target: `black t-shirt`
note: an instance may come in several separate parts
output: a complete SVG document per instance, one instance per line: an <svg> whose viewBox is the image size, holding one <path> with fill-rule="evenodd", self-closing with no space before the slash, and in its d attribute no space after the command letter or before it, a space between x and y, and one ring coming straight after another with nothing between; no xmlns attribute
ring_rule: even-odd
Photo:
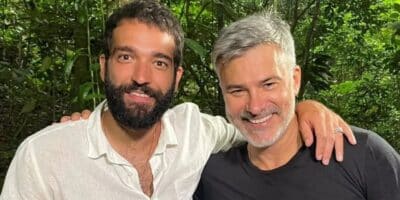
<svg viewBox="0 0 400 200"><path fill-rule="evenodd" d="M344 162L338 163L332 158L329 165L325 166L315 159L315 148L302 147L294 157L285 165L276 169L268 171L261 171L249 161L246 145L233 148L227 152L212 155L203 172L201 180L193 199L216 200L262 199L279 200L359 200L365 199L372 200L400 200L400 156L389 144L373 132L354 127L352 127L358 143L355 147L345 142Z"/></svg>

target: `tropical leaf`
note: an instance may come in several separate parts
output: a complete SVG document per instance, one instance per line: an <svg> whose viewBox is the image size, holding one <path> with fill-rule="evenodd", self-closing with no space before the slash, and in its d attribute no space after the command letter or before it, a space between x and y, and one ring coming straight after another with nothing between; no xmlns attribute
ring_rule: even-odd
<svg viewBox="0 0 400 200"><path fill-rule="evenodd" d="M205 58L207 54L207 50L202 47L204 46L202 46L197 42L196 41L189 38L185 38L185 45L199 56L202 58Z"/></svg>
<svg viewBox="0 0 400 200"><path fill-rule="evenodd" d="M31 112L35 109L36 105L36 99L32 99L26 103L22 108L20 112L20 114Z"/></svg>

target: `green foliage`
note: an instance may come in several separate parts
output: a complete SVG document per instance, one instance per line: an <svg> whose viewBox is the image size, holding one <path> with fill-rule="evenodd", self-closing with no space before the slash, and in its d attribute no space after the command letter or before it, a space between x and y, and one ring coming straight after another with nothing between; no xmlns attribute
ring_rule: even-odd
<svg viewBox="0 0 400 200"><path fill-rule="evenodd" d="M395 77L387 71L381 71L377 72L367 71L362 74L359 80L351 81L345 81L331 86L331 89L319 93L320 97L345 118L352 122L355 125L373 130L379 133L389 141L397 150L400 145L399 134L398 130L400 130L400 122L399 91L399 84L395 85L394 82L399 83L399 77Z"/></svg>
<svg viewBox="0 0 400 200"><path fill-rule="evenodd" d="M300 99L309 98L318 99L336 111L352 124L376 131L389 141L396 149L400 150L400 53L400 2L390 0L355 1L285 0L281 1L253 0L240 1L216 0L178 1L162 0L175 14L180 21L186 34L183 66L185 71L175 103L190 101L197 103L203 111L213 114L224 115L224 106L216 75L210 63L209 55L213 44L219 30L228 24L248 14L268 8L280 11L285 19L290 23L296 44L297 60L303 71ZM12 156L22 140L54 121L59 119L61 115L88 108L92 108L104 98L97 59L102 52L102 35L106 16L124 1L83 0L67 1L0 1L0 130L0 185Z"/></svg>
<svg viewBox="0 0 400 200"><path fill-rule="evenodd" d="M335 64L331 66L331 71L335 80L329 89L320 92L310 91L308 97L319 99L332 107L346 119L356 125L376 131L389 141L398 151L400 148L399 137L400 120L399 116L400 110L400 93L399 58L400 42L398 39L398 29L393 24L399 23L398 18L393 18L393 16L399 16L400 10L398 7L400 4L393 1L387 1L386 3L380 2L368 5L363 4L362 10L351 7L340 7L336 10L331 11L337 16L343 16L339 21L333 22L331 16L323 22L332 27L332 31L325 33L324 40L320 40L318 46L314 49L335 56ZM367 16L360 16L362 12L370 14Z"/></svg>

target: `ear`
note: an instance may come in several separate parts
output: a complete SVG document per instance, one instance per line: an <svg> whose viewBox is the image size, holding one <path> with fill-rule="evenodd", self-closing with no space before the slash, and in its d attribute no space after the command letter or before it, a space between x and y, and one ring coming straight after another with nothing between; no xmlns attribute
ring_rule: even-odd
<svg viewBox="0 0 400 200"><path fill-rule="evenodd" d="M106 63L107 61L104 54L103 54L99 56L100 70L100 75L103 82L105 81L105 74L107 69L106 68Z"/></svg>
<svg viewBox="0 0 400 200"><path fill-rule="evenodd" d="M300 66L296 65L293 69L293 80L295 95L297 96L299 92L301 85L301 70Z"/></svg>
<svg viewBox="0 0 400 200"><path fill-rule="evenodd" d="M184 72L184 69L180 66L179 66L176 71L175 82L175 91L179 90L178 89L179 84L181 79Z"/></svg>

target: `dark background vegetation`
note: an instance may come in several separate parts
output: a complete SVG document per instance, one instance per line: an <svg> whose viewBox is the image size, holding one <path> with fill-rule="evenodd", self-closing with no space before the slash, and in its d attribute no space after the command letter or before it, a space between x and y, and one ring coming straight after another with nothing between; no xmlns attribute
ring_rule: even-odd
<svg viewBox="0 0 400 200"><path fill-rule="evenodd" d="M283 17L290 23L296 42L298 64L302 66L304 75L300 99L316 99L327 105L352 124L373 130L380 134L399 151L400 145L400 2L393 0L354 0L350 1L334 0L324 1L318 0L162 0L164 4L171 8L182 24L186 34L184 57L185 74L175 103L186 101L192 101L198 104L204 112L223 115L224 108L215 73L210 65L210 50L219 30L231 22L246 15L270 6L280 11ZM96 0L0 0L0 186L2 184L7 168L18 146L24 138L57 120L63 115L87 108L92 108L104 98L99 74L98 55L102 53L101 40L105 18L116 7L125 1Z"/></svg>

